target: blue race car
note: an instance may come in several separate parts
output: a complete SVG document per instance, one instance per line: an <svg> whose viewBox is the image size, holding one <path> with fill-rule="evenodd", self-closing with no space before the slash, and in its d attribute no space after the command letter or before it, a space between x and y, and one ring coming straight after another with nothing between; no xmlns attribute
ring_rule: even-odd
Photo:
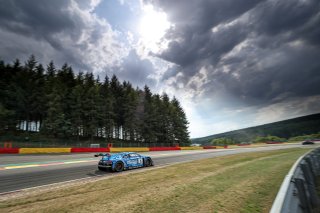
<svg viewBox="0 0 320 213"><path fill-rule="evenodd" d="M123 153L118 153L112 155L108 153L104 154L100 153L101 154L96 154L95 157L103 156L102 157L98 164L98 169L101 170L109 170L117 172L121 172L121 171L134 168L147 167L152 166L154 165L152 159L148 156L144 156L137 153L131 152L121 152Z"/></svg>

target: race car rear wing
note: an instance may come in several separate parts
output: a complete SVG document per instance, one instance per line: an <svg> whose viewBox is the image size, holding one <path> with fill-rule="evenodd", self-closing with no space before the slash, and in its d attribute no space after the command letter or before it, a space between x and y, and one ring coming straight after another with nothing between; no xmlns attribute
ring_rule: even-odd
<svg viewBox="0 0 320 213"><path fill-rule="evenodd" d="M98 153L100 154L95 154L94 157L105 156L112 156L108 153Z"/></svg>

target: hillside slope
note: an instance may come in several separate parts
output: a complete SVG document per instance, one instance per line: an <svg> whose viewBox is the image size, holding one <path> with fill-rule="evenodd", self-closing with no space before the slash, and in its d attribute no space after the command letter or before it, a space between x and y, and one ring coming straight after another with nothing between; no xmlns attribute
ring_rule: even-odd
<svg viewBox="0 0 320 213"><path fill-rule="evenodd" d="M318 114L314 114L295 118L281 121L258 126L241 129L213 135L208 136L200 138L196 138L192 139L192 143L197 143L205 145L205 144L209 144L212 139L224 137L232 139L238 142L247 142L253 140L255 137L260 136L274 135L279 137L288 138L296 136L315 133L320 132L320 113L316 113Z"/></svg>

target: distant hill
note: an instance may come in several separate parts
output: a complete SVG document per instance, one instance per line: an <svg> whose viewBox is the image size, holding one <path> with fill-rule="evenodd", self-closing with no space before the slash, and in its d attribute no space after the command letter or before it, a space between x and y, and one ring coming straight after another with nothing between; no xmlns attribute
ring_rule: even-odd
<svg viewBox="0 0 320 213"><path fill-rule="evenodd" d="M207 136L205 137L192 139L192 143L196 143L204 145L209 144L212 139L219 138L223 137L232 139L238 142L249 142L258 136L263 136L272 135L284 138L288 138L296 136L303 135L311 134L320 132L320 113L316 113L318 114L314 114L295 118L281 121L258 126L241 129L213 135Z"/></svg>

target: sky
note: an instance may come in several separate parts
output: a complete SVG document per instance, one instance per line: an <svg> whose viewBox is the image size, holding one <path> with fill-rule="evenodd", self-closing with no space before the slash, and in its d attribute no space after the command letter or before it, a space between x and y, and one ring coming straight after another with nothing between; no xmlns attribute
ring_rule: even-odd
<svg viewBox="0 0 320 213"><path fill-rule="evenodd" d="M25 62L32 53L40 63L48 64L52 59L58 67L66 62L73 67L75 71L92 72L101 79L106 75L111 76L115 74L122 80L130 81L134 86L142 88L147 84L155 94L165 92L171 97L177 97L185 110L189 123L190 138L195 138L320 112L320 0L238 0L110 0L0 0L0 59L10 63L18 58Z"/></svg>

